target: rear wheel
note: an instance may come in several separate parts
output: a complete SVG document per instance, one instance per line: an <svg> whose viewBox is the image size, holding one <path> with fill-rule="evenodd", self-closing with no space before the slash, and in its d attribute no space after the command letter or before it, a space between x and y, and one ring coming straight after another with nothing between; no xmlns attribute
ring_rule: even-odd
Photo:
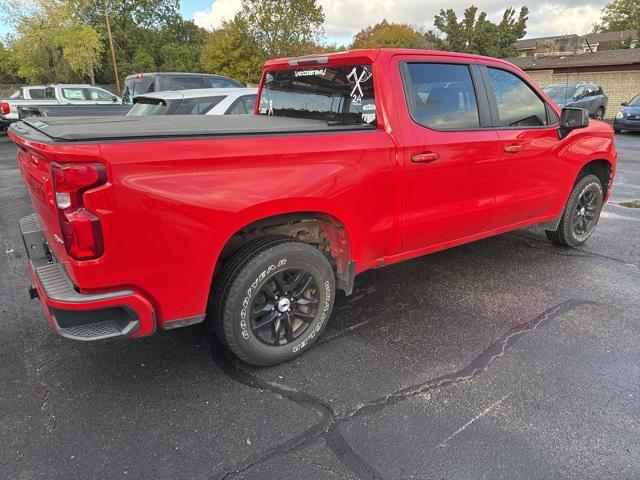
<svg viewBox="0 0 640 480"><path fill-rule="evenodd" d="M583 244L592 234L598 222L603 204L604 195L602 185L597 176L590 174L583 177L576 183L563 212L558 228L554 231L546 230L546 236L554 243L565 246L576 247Z"/></svg>
<svg viewBox="0 0 640 480"><path fill-rule="evenodd" d="M265 237L249 244L236 253L223 269L215 283L208 313L212 319L215 333L236 356L247 363L259 366L273 365L290 359L301 353L317 340L325 326L332 311L335 292L335 280L332 268L327 258L318 250L306 244L283 237Z"/></svg>

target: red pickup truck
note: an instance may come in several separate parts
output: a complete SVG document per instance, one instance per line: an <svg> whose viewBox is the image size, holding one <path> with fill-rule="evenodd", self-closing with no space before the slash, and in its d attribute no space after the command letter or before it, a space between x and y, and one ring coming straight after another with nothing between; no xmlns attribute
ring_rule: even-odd
<svg viewBox="0 0 640 480"><path fill-rule="evenodd" d="M427 51L382 49L274 60L265 63L255 115L231 117L183 116L169 117L37 118L14 124L8 133L18 146L19 165L36 213L19 222L31 265L32 296L38 296L53 327L62 336L82 340L143 336L208 320L215 334L244 362L270 366L303 352L319 337L329 319L337 289L351 294L355 274L533 224L543 224L551 242L575 248L591 236L614 179L616 155L611 127L572 107L559 110L523 72L506 61L472 55Z"/></svg>

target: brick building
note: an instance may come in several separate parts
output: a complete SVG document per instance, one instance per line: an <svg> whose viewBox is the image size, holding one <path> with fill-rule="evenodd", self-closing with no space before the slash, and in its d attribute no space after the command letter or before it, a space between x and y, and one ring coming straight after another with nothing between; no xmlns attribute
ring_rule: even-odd
<svg viewBox="0 0 640 480"><path fill-rule="evenodd" d="M605 118L613 119L618 110L621 102L630 100L632 96L640 92L640 48L624 49L597 51L590 53L559 55L515 57L506 59L526 71L529 76L540 86L544 86L554 83L569 83L590 82L600 85L608 97L608 107Z"/></svg>

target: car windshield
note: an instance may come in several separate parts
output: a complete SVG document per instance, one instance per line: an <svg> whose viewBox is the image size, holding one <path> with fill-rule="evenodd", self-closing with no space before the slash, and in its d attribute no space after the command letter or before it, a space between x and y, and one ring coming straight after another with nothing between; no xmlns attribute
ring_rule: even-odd
<svg viewBox="0 0 640 480"><path fill-rule="evenodd" d="M637 95L629 101L627 105L630 106L640 106L640 94Z"/></svg>
<svg viewBox="0 0 640 480"><path fill-rule="evenodd" d="M22 95L22 89L18 89L9 96L10 99L19 99L23 98Z"/></svg>
<svg viewBox="0 0 640 480"><path fill-rule="evenodd" d="M259 104L259 114L324 120L331 123L358 124L376 125L376 110L373 81L373 70L370 64L331 67L319 67L266 72Z"/></svg>
<svg viewBox="0 0 640 480"><path fill-rule="evenodd" d="M568 99L572 98L576 88L576 86L571 84L566 84L564 85L551 85L544 88L544 92L550 97L556 99Z"/></svg>
<svg viewBox="0 0 640 480"><path fill-rule="evenodd" d="M165 102L161 100L153 99L139 99L136 102L126 115L129 116L144 116L161 115L165 115L167 110L167 106Z"/></svg>

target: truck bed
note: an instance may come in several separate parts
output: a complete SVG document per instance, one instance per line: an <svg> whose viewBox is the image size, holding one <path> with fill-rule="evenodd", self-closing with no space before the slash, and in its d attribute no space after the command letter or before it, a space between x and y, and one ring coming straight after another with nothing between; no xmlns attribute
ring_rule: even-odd
<svg viewBox="0 0 640 480"><path fill-rule="evenodd" d="M226 116L186 115L184 116L151 116L129 117L122 116L98 117L68 117L52 118L46 117L28 118L12 126L22 136L34 137L41 141L56 142L83 142L188 137L249 136L276 134L297 134L323 132L377 130L371 125L332 125L323 120L301 119L284 117L253 115L232 115Z"/></svg>

